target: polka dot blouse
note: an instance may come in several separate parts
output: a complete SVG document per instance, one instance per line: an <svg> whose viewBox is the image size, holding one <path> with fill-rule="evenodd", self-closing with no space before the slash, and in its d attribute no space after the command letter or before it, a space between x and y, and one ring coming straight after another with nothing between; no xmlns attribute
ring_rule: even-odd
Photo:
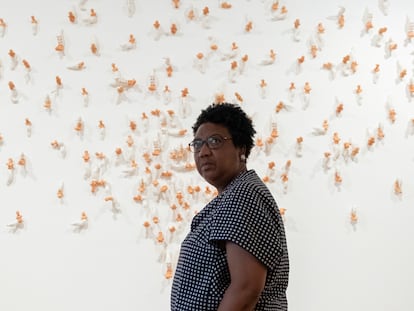
<svg viewBox="0 0 414 311"><path fill-rule="evenodd" d="M284 227L276 202L268 189L258 176L253 169L242 173L229 184L224 191L203 208L193 219L190 232L183 241L173 282L171 296L171 311L212 311L217 309L224 294L230 283L230 275L227 262L225 249L219 247L218 241L230 241L237 244L252 254L268 268L266 283L255 309L259 311L278 311L287 310L286 290L288 285L289 263Z"/></svg>

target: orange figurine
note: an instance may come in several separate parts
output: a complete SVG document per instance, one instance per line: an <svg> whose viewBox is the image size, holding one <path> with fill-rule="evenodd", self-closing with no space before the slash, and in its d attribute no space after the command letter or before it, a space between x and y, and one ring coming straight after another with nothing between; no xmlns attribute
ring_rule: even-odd
<svg viewBox="0 0 414 311"><path fill-rule="evenodd" d="M336 116L340 116L342 112L344 107L343 103L339 103L336 108L335 111Z"/></svg>
<svg viewBox="0 0 414 311"><path fill-rule="evenodd" d="M176 9L178 9L180 6L180 0L172 0L173 7Z"/></svg>
<svg viewBox="0 0 414 311"><path fill-rule="evenodd" d="M355 209L352 209L350 213L350 221L351 225L356 225L358 221L358 218L357 213Z"/></svg>
<svg viewBox="0 0 414 311"><path fill-rule="evenodd" d="M394 194L398 196L401 196L403 192L402 189L402 182L398 179L397 178L394 182Z"/></svg>
<svg viewBox="0 0 414 311"><path fill-rule="evenodd" d="M33 35L37 35L38 31L38 25L39 23L35 16L32 15L30 19L30 22L32 26L32 33Z"/></svg>
<svg viewBox="0 0 414 311"><path fill-rule="evenodd" d="M173 276L173 271L171 263L169 263L168 262L166 271L164 275L165 279L170 280Z"/></svg>
<svg viewBox="0 0 414 311"><path fill-rule="evenodd" d="M229 2L223 1L222 3L221 1L220 8L224 9L228 9L232 8L232 6Z"/></svg>
<svg viewBox="0 0 414 311"><path fill-rule="evenodd" d="M246 33L249 33L253 28L253 23L252 21L248 21L245 26L244 29Z"/></svg>
<svg viewBox="0 0 414 311"><path fill-rule="evenodd" d="M339 28L342 29L344 27L345 23L345 17L344 12L345 14L345 8L341 7L341 8L337 16L337 23Z"/></svg>
<svg viewBox="0 0 414 311"><path fill-rule="evenodd" d="M49 96L50 95L47 95L44 101L43 108L44 106L44 109L50 113L52 110L52 102Z"/></svg>
<svg viewBox="0 0 414 311"><path fill-rule="evenodd" d="M76 131L78 135L83 136L84 128L84 124L82 119L80 117L77 121L75 126L74 129Z"/></svg>
<svg viewBox="0 0 414 311"><path fill-rule="evenodd" d="M90 49L93 55L94 54L95 56L99 56L100 55L99 50L97 44L98 43L93 42L92 44L91 42Z"/></svg>
<svg viewBox="0 0 414 311"><path fill-rule="evenodd" d="M178 28L176 23L172 23L170 27L170 32L172 35L176 35L178 31Z"/></svg>
<svg viewBox="0 0 414 311"><path fill-rule="evenodd" d="M72 22L72 24L76 23L76 18L75 14L71 11L69 11L68 14L68 18L71 24Z"/></svg>
<svg viewBox="0 0 414 311"><path fill-rule="evenodd" d="M60 35L57 36L57 44L55 48L55 49L61 57L65 55L65 43L64 41L63 30Z"/></svg>
<svg viewBox="0 0 414 311"><path fill-rule="evenodd" d="M7 23L5 22L3 18L0 18L0 37L3 37L5 35L7 27Z"/></svg>
<svg viewBox="0 0 414 311"><path fill-rule="evenodd" d="M391 123L395 123L396 119L396 114L397 114L395 110L396 109L390 108L388 110L388 119L389 119Z"/></svg>

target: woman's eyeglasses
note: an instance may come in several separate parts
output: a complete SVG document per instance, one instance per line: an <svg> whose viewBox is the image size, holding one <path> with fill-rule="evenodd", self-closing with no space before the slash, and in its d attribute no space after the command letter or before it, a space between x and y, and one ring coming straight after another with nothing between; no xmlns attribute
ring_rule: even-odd
<svg viewBox="0 0 414 311"><path fill-rule="evenodd" d="M224 137L218 134L216 134L209 137L205 140L199 139L195 139L191 142L189 143L189 147L191 152L196 153L200 152L201 148L205 143L207 145L209 149L217 149L221 147L224 143L226 140L230 140L233 138L229 137Z"/></svg>

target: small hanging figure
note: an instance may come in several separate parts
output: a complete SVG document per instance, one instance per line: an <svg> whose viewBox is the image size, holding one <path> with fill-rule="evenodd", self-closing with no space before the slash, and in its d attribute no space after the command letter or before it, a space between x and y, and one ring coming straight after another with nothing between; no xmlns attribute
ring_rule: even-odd
<svg viewBox="0 0 414 311"><path fill-rule="evenodd" d="M24 228L25 224L23 217L20 211L16 211L15 221L7 225L11 233L15 233L20 230Z"/></svg>
<svg viewBox="0 0 414 311"><path fill-rule="evenodd" d="M162 96L164 104L167 105L170 103L171 103L172 98L171 91L172 90L170 90L168 85L165 85L162 93Z"/></svg>
<svg viewBox="0 0 414 311"><path fill-rule="evenodd" d="M403 81L405 77L407 74L407 69L402 66L401 65L397 60L396 66L397 70L397 78L395 80L397 84Z"/></svg>
<svg viewBox="0 0 414 311"><path fill-rule="evenodd" d="M50 114L52 113L52 101L49 95L46 95L45 99L43 103L43 107L45 110L46 111Z"/></svg>
<svg viewBox="0 0 414 311"><path fill-rule="evenodd" d="M387 27L382 27L381 29L380 27L377 33L377 34L372 37L371 44L375 47L381 47L381 43L382 43L384 37L384 33L387 32Z"/></svg>
<svg viewBox="0 0 414 311"><path fill-rule="evenodd" d="M24 66L25 70L25 82L28 83L31 81L31 67L29 62L25 59L23 59L22 62Z"/></svg>
<svg viewBox="0 0 414 311"><path fill-rule="evenodd" d="M261 79L259 85L259 92L262 99L265 99L267 95L267 90L268 85L265 79Z"/></svg>
<svg viewBox="0 0 414 311"><path fill-rule="evenodd" d="M32 30L32 34L35 36L37 35L39 28L39 23L35 16L32 15L30 21Z"/></svg>
<svg viewBox="0 0 414 311"><path fill-rule="evenodd" d="M241 75L243 75L246 69L246 65L249 59L249 58L248 54L244 54L246 55L243 55L238 63L239 73Z"/></svg>
<svg viewBox="0 0 414 311"><path fill-rule="evenodd" d="M265 66L274 64L276 60L276 54L273 49L270 49L269 53L268 53L267 57L260 62L260 65L264 65Z"/></svg>
<svg viewBox="0 0 414 311"><path fill-rule="evenodd" d="M171 78L173 74L173 73L176 69L175 66L173 66L170 58L169 57L165 57L164 60L164 64L165 72L168 78Z"/></svg>
<svg viewBox="0 0 414 311"><path fill-rule="evenodd" d="M296 94L296 87L294 82L290 82L289 88L287 89L288 91L288 97L290 102L293 102L294 99Z"/></svg>
<svg viewBox="0 0 414 311"><path fill-rule="evenodd" d="M92 174L92 164L90 159L90 155L88 150L85 150L83 153L82 157L85 168L84 169L84 178L85 180L90 178Z"/></svg>
<svg viewBox="0 0 414 311"><path fill-rule="evenodd" d="M362 21L363 23L363 28L361 32L361 37L365 35L366 34L370 34L373 28L373 24L372 22L373 18L373 14L367 9L369 8L365 8L363 15Z"/></svg>
<svg viewBox="0 0 414 311"><path fill-rule="evenodd" d="M67 69L76 71L80 71L86 69L86 66L84 62L82 61L78 63L73 65L68 66Z"/></svg>
<svg viewBox="0 0 414 311"><path fill-rule="evenodd" d="M90 45L90 50L92 54L98 57L101 55L100 52L99 44L97 38L94 37L91 44Z"/></svg>
<svg viewBox="0 0 414 311"><path fill-rule="evenodd" d="M401 199L402 197L403 192L402 187L402 181L400 179L396 179L394 182L394 186L393 189L394 191L394 195Z"/></svg>
<svg viewBox="0 0 414 311"><path fill-rule="evenodd" d="M118 147L115 150L115 166L117 166L122 165L126 163L126 161L124 157L122 148Z"/></svg>
<svg viewBox="0 0 414 311"><path fill-rule="evenodd" d="M350 157L353 162L358 162L358 158L357 155L359 154L360 148L356 146L353 146L351 152Z"/></svg>
<svg viewBox="0 0 414 311"><path fill-rule="evenodd" d="M55 89L51 92L56 94L55 95L57 98L60 94L60 90L64 89L63 88L63 85L62 80L60 76L56 76L55 79Z"/></svg>
<svg viewBox="0 0 414 311"><path fill-rule="evenodd" d="M158 86L158 79L155 73L155 69L152 74L149 76L148 81L147 93L145 93L149 95L153 95L157 98L159 97Z"/></svg>
<svg viewBox="0 0 414 311"><path fill-rule="evenodd" d="M136 39L132 33L131 35L130 33L128 42L121 45L121 50L126 51L132 50L136 48Z"/></svg>
<svg viewBox="0 0 414 311"><path fill-rule="evenodd" d="M7 167L8 175L6 183L7 186L9 186L14 182L15 178L15 167L14 162L12 158L9 158L6 165Z"/></svg>
<svg viewBox="0 0 414 311"><path fill-rule="evenodd" d="M278 21L286 19L288 12L286 6L282 6L279 11L279 1L274 1L271 6L270 10L271 14L271 20L274 21Z"/></svg>
<svg viewBox="0 0 414 311"><path fill-rule="evenodd" d="M389 0L378 0L378 6L381 12L386 16L388 15L390 3L389 4Z"/></svg>
<svg viewBox="0 0 414 311"><path fill-rule="evenodd" d="M351 225L352 226L354 231L356 230L356 226L358 222L358 218L357 211L355 207L354 206L351 210L349 218L349 221Z"/></svg>
<svg viewBox="0 0 414 311"><path fill-rule="evenodd" d="M310 103L310 96L312 88L311 89L310 83L306 81L303 88L303 108L305 111L308 107Z"/></svg>
<svg viewBox="0 0 414 311"><path fill-rule="evenodd" d="M228 79L230 83L235 83L236 81L236 77L237 77L239 72L238 69L238 65L237 61L232 61L230 65L230 68L228 72Z"/></svg>
<svg viewBox="0 0 414 311"><path fill-rule="evenodd" d="M119 202L111 195L110 196L106 196L104 199L104 201L110 203L111 207L111 211L114 219L116 218L117 214L119 214L123 211L121 211Z"/></svg>
<svg viewBox="0 0 414 311"><path fill-rule="evenodd" d="M86 108L89 104L89 93L85 87L83 87L82 86L81 93L83 100L84 105Z"/></svg>
<svg viewBox="0 0 414 311"><path fill-rule="evenodd" d="M325 32L325 28L323 24L323 23L319 22L316 28L315 38L317 45L321 48L323 47L325 43L324 36Z"/></svg>
<svg viewBox="0 0 414 311"><path fill-rule="evenodd" d="M8 84L10 91L10 97L11 101L13 104L17 104L19 101L19 97L20 99L19 93L16 88L14 83L11 81L9 81Z"/></svg>
<svg viewBox="0 0 414 311"><path fill-rule="evenodd" d="M92 8L91 8L89 12L89 16L83 19L83 22L87 25L93 25L97 23L98 19L96 11Z"/></svg>
<svg viewBox="0 0 414 311"><path fill-rule="evenodd" d="M236 42L232 42L231 46L229 51L222 54L221 61L230 60L238 56L239 52L239 48Z"/></svg>
<svg viewBox="0 0 414 311"><path fill-rule="evenodd" d="M200 52L196 54L193 63L193 67L198 71L203 74L206 72L207 63L207 59L203 53L201 52Z"/></svg>
<svg viewBox="0 0 414 311"><path fill-rule="evenodd" d="M62 183L60 187L58 189L56 193L56 195L58 199L60 204L63 204L64 202L64 195L65 197L64 188L64 184Z"/></svg>
<svg viewBox="0 0 414 311"><path fill-rule="evenodd" d="M5 34L7 30L7 24L2 17L1 19L0 17L0 37L4 37Z"/></svg>
<svg viewBox="0 0 414 311"><path fill-rule="evenodd" d="M82 211L81 215L80 220L72 223L71 224L73 232L78 233L79 233L87 229L89 224L88 223L88 217L86 213Z"/></svg>
<svg viewBox="0 0 414 311"><path fill-rule="evenodd" d="M71 24L76 24L77 22L77 16L75 12L71 11L69 11L68 14L68 19Z"/></svg>
<svg viewBox="0 0 414 311"><path fill-rule="evenodd" d="M354 92L356 97L357 104L360 105L362 104L363 96L363 90L361 86L361 85L358 84Z"/></svg>
<svg viewBox="0 0 414 311"><path fill-rule="evenodd" d="M298 157L302 157L303 153L303 138L304 137L300 136L296 138L295 151L296 156Z"/></svg>
<svg viewBox="0 0 414 311"><path fill-rule="evenodd" d="M322 69L327 70L329 73L329 78L330 80L334 80L335 78L335 71L333 70L334 68L333 64L331 62L327 62L322 65Z"/></svg>
<svg viewBox="0 0 414 311"><path fill-rule="evenodd" d="M188 23L190 22L197 21L199 16L197 9L196 9L192 6L191 6L185 10L185 18Z"/></svg>
<svg viewBox="0 0 414 311"><path fill-rule="evenodd" d="M99 120L98 125L99 136L101 140L104 140L106 135L106 127L103 121L104 120Z"/></svg>
<svg viewBox="0 0 414 311"><path fill-rule="evenodd" d="M405 134L405 137L408 137L414 135L414 118L411 118L408 122ZM0 140L0 146L1 144L1 138Z"/></svg>
<svg viewBox="0 0 414 311"><path fill-rule="evenodd" d="M127 14L129 18L133 17L134 13L135 15L136 9L135 0L127 0Z"/></svg>
<svg viewBox="0 0 414 311"><path fill-rule="evenodd" d="M323 120L322 125L319 129L319 127L315 127L312 132L313 135L317 136L324 135L328 132L329 126L328 120L324 119L326 120Z"/></svg>
<svg viewBox="0 0 414 311"><path fill-rule="evenodd" d="M86 11L86 10L85 6L88 0L80 0L78 6L81 11Z"/></svg>
<svg viewBox="0 0 414 311"><path fill-rule="evenodd" d="M19 165L21 172L22 176L26 176L28 172L28 166L27 159L24 153L21 153L20 157L17 163Z"/></svg>
<svg viewBox="0 0 414 311"><path fill-rule="evenodd" d="M339 192L340 190L341 192L341 188L343 181L341 174L340 175L339 171L335 171L334 178L334 184Z"/></svg>
<svg viewBox="0 0 414 311"><path fill-rule="evenodd" d="M394 51L398 48L398 44L393 41L392 38L389 38L385 44L384 48L385 52L385 57L386 59L392 56L393 51Z"/></svg>
<svg viewBox="0 0 414 311"><path fill-rule="evenodd" d="M30 138L32 134L32 123L29 118L25 118L26 134L27 137Z"/></svg>
<svg viewBox="0 0 414 311"><path fill-rule="evenodd" d="M125 93L125 87L121 86L120 86L118 87L117 88L117 94L116 101L116 105L118 105L125 101L126 102L130 101L129 100Z"/></svg>
<svg viewBox="0 0 414 311"><path fill-rule="evenodd" d="M202 11L202 13L199 19L200 21L201 26L205 29L209 29L211 28L211 24L212 18L210 14L210 11L208 6L205 6Z"/></svg>
<svg viewBox="0 0 414 311"><path fill-rule="evenodd" d="M65 158L66 156L66 148L64 144L64 143L56 141L58 140L53 140L51 143L51 147L55 150L59 151L59 156L60 154L61 158Z"/></svg>
<svg viewBox="0 0 414 311"><path fill-rule="evenodd" d="M295 18L294 24L292 30L292 37L293 41L298 42L301 40L301 34L300 27L301 25L300 20L298 17L296 20Z"/></svg>
<svg viewBox="0 0 414 311"><path fill-rule="evenodd" d="M305 56L303 55L298 58L297 59L295 63L294 70L294 71L297 75L301 73L303 68L303 64L305 60Z"/></svg>
<svg viewBox="0 0 414 311"><path fill-rule="evenodd" d="M327 151L328 152L324 152L324 157L322 162L322 166L325 173L330 170L331 166L331 152Z"/></svg>
<svg viewBox="0 0 414 311"><path fill-rule="evenodd" d="M406 19L405 28L406 38L404 42L405 46L406 46L412 42L414 38L414 22L411 22L409 18L407 16Z"/></svg>
<svg viewBox="0 0 414 311"><path fill-rule="evenodd" d="M60 33L56 38L57 38L57 44L55 48L55 50L61 58L64 56L65 56L65 43L63 31L62 29Z"/></svg>
<svg viewBox="0 0 414 311"><path fill-rule="evenodd" d="M280 178L282 183L283 193L286 194L288 190L288 187L289 177L287 172L285 172L281 174Z"/></svg>
<svg viewBox="0 0 414 311"><path fill-rule="evenodd" d="M414 97L414 80L412 79L411 78L407 85L407 96L410 103Z"/></svg>
<svg viewBox="0 0 414 311"><path fill-rule="evenodd" d="M8 53L8 54L10 58L10 68L11 70L15 70L18 64L19 58L13 49L10 49Z"/></svg>
<svg viewBox="0 0 414 311"><path fill-rule="evenodd" d="M191 98L189 95L189 91L187 87L185 87L185 88L181 90L181 94L179 99L180 101L179 112L181 117L185 118L191 114Z"/></svg>
<svg viewBox="0 0 414 311"><path fill-rule="evenodd" d="M153 22L153 27L151 32L151 36L152 36L154 40L158 41L162 36L166 34L162 27L161 26L160 22L157 20L155 20L154 24Z"/></svg>
<svg viewBox="0 0 414 311"><path fill-rule="evenodd" d="M75 125L74 129L77 135L82 139L84 135L84 123L82 119L82 118L79 117Z"/></svg>

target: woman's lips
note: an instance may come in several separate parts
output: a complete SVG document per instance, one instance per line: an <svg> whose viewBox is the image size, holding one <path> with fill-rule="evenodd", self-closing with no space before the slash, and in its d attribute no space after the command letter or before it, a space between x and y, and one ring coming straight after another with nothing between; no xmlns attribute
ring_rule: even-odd
<svg viewBox="0 0 414 311"><path fill-rule="evenodd" d="M214 163L210 162L204 162L206 163L202 163L201 168L203 170L208 170L214 167Z"/></svg>

